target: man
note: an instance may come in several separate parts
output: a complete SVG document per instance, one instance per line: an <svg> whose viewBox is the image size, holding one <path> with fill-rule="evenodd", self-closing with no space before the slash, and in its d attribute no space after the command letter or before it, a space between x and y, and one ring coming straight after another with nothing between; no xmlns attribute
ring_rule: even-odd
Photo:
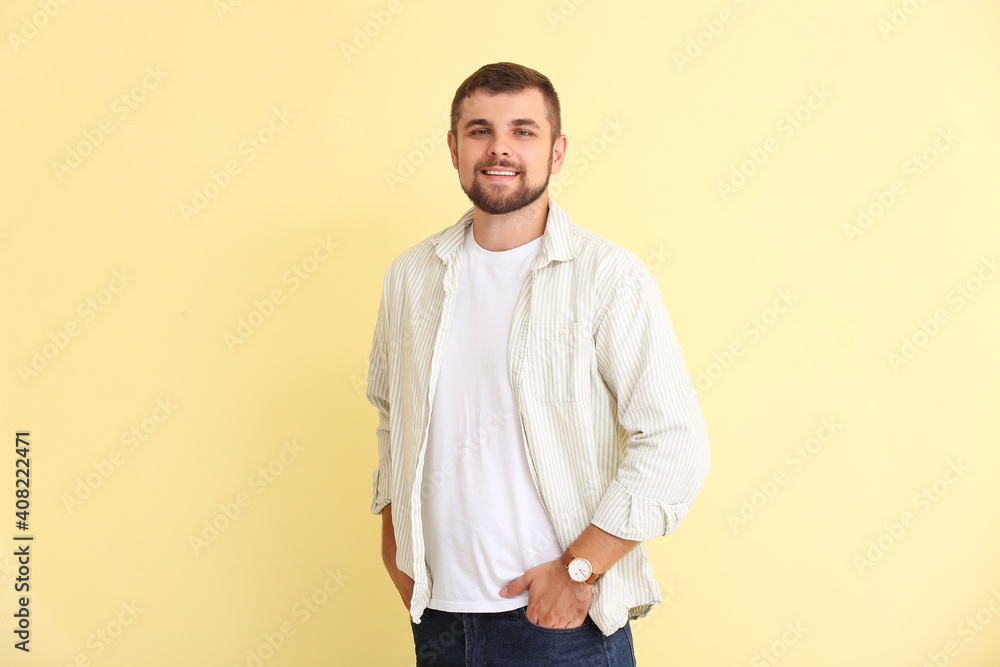
<svg viewBox="0 0 1000 667"><path fill-rule="evenodd" d="M634 253L575 224L547 193L548 179L562 168L568 139L561 133L559 101L551 82L537 71L508 62L483 66L460 86L453 100L448 143L461 186L474 205L457 223L405 250L387 269L371 352L367 398L378 410L378 465L373 476L372 513L383 515L383 561L410 614L418 665L635 665L629 620L641 617L662 600L642 541L675 531L703 485L710 466L707 427L655 278Z"/></svg>

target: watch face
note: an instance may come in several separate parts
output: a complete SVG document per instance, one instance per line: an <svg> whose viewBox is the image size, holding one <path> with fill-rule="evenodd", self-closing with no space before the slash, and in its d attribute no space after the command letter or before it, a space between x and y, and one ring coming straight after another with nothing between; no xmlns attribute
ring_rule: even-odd
<svg viewBox="0 0 1000 667"><path fill-rule="evenodd" d="M583 558L574 558L568 565L569 574L572 579L578 582L584 582L590 577L593 571L590 562Z"/></svg>

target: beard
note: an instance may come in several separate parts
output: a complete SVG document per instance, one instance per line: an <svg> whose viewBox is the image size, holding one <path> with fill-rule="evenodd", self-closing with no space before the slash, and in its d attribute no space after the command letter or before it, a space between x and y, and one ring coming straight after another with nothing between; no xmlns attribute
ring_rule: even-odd
<svg viewBox="0 0 1000 667"><path fill-rule="evenodd" d="M534 185L528 182L525 171L517 166L505 164L487 164L477 165L471 189L460 183L463 190L473 204L478 208L489 214L502 215L516 211L533 203L546 191L551 174L552 157L550 154L545 179L539 184ZM520 182L516 189L482 180L480 170L493 168L508 168L518 172Z"/></svg>

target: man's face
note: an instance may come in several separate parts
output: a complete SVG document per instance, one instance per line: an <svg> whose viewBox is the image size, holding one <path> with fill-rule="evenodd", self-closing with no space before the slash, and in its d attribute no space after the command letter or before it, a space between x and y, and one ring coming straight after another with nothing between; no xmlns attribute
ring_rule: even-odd
<svg viewBox="0 0 1000 667"><path fill-rule="evenodd" d="M559 172L565 153L566 137L562 134L554 145L544 97L538 89L528 88L518 93L503 93L491 95L484 89L477 90L461 103L460 116L457 127L458 137L449 132L448 139L454 167L458 170L461 186L474 205L489 214L500 215L518 210L534 202L546 192L550 174ZM502 174L492 174L488 172L506 172Z"/></svg>

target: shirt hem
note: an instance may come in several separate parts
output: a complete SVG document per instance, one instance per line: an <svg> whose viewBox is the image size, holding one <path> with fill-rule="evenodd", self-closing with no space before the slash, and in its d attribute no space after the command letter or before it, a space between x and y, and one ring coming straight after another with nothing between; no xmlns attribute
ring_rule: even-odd
<svg viewBox="0 0 1000 667"><path fill-rule="evenodd" d="M514 610L526 606L528 601L524 593L509 599L499 602L472 602L431 600L426 604L427 608L456 613L496 613Z"/></svg>

